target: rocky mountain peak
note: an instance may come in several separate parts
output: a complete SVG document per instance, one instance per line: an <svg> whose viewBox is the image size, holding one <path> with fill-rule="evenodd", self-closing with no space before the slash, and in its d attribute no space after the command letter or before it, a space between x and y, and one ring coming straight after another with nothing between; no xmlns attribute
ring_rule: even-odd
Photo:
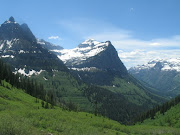
<svg viewBox="0 0 180 135"><path fill-rule="evenodd" d="M14 16L13 18L12 15L9 19L10 22L15 22Z"/></svg>
<svg viewBox="0 0 180 135"><path fill-rule="evenodd" d="M162 70L161 69L163 68L163 64L162 66L161 62L157 62L154 67L156 69Z"/></svg>
<svg viewBox="0 0 180 135"><path fill-rule="evenodd" d="M0 27L0 39L2 40L6 40L11 41L9 40L19 39L26 40L26 39L30 41L36 41L35 37L29 28L27 24L25 24L19 25L16 21L15 23L15 19L12 17L10 17L9 20L5 21Z"/></svg>
<svg viewBox="0 0 180 135"><path fill-rule="evenodd" d="M106 71L109 70L113 71L117 71L121 73L122 75L126 75L127 74L127 70L126 68L119 58L116 50L110 41L103 42L99 42L93 39L88 39L83 42L77 47L73 49L54 50L57 54L60 59L63 60L67 67L72 68L80 69L87 68L94 68Z"/></svg>
<svg viewBox="0 0 180 135"><path fill-rule="evenodd" d="M17 24L17 23L13 17L12 16L8 19L10 20L5 21L2 25L7 25L8 24L12 26L12 24Z"/></svg>
<svg viewBox="0 0 180 135"><path fill-rule="evenodd" d="M112 45L110 41L106 41L105 43L109 45Z"/></svg>
<svg viewBox="0 0 180 135"><path fill-rule="evenodd" d="M97 41L93 39L88 39L86 40L77 46L80 48L91 47L92 47L100 43L100 42Z"/></svg>

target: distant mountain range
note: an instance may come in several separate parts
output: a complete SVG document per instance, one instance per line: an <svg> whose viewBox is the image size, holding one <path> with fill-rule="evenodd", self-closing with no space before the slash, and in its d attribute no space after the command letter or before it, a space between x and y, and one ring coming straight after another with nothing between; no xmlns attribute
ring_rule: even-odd
<svg viewBox="0 0 180 135"><path fill-rule="evenodd" d="M139 65L135 67L130 68L129 71L134 77L142 81L159 90L162 92L167 93L167 95L175 96L179 94L180 94L180 58L172 58L168 59L159 59L153 60L144 65Z"/></svg>
<svg viewBox="0 0 180 135"><path fill-rule="evenodd" d="M157 95L150 89L144 86L137 80L130 75L122 62L119 58L116 50L110 41L103 42L99 42L92 39L88 39L73 49L68 50L43 40L37 39L26 24L21 25L16 22L13 17L11 17L0 26L0 57L6 62L11 65L11 67L14 73L19 73L32 78L43 84L46 91L55 97L57 104L69 105L71 103L77 106L82 111L86 111L99 113L113 119L124 123L128 123L141 112L165 101L165 99Z"/></svg>

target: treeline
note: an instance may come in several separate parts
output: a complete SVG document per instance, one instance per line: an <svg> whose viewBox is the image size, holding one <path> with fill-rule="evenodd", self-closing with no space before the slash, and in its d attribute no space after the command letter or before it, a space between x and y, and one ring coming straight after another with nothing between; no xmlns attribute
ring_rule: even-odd
<svg viewBox="0 0 180 135"><path fill-rule="evenodd" d="M139 117L137 117L139 118L135 120L138 122L143 122L144 120L149 118L154 119L155 116L157 112L161 112L159 113L164 115L166 111L167 111L172 107L178 104L179 102L180 104L180 96L177 96L177 97L167 102L160 106L159 105L148 111L144 113Z"/></svg>
<svg viewBox="0 0 180 135"><path fill-rule="evenodd" d="M1 80L4 80L9 83L14 87L25 90L25 92L37 98L39 98L54 105L55 104L54 99L53 93L47 93L44 89L43 85L38 83L34 80L27 77L24 77L17 73L18 74L15 74L11 71L10 66L9 66L0 59L0 85L4 85L1 82Z"/></svg>

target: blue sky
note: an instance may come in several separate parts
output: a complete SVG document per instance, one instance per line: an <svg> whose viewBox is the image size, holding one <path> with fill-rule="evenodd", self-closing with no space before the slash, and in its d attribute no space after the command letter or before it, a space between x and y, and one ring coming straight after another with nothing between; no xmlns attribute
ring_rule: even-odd
<svg viewBox="0 0 180 135"><path fill-rule="evenodd" d="M179 9L180 0L15 0L0 0L1 5L0 12L0 23L2 23L12 15L18 23L27 23L37 38L41 38L56 44L58 44L68 49L73 48L88 38L93 38L99 41L103 41L110 40L118 51L120 57L128 68L135 65L144 63L152 59L174 57L180 57L180 7Z"/></svg>

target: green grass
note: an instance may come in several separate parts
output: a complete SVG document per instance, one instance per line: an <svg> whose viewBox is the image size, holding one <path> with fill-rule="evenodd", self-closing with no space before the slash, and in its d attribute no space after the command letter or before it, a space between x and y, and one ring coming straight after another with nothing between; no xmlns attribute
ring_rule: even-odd
<svg viewBox="0 0 180 135"><path fill-rule="evenodd" d="M93 114L81 112L75 112L64 110L56 106L54 109L45 109L41 107L41 101L37 102L35 98L27 94L22 90L17 89L8 84L9 83L4 82L7 88L0 86L0 135L16 135L14 134L23 135L45 135L50 134L57 135L105 135L103 134L112 135L156 135L160 134L165 135L165 134L170 135L177 135L180 133L180 129L169 127L165 127L146 125L127 126L119 124L118 122L99 116L94 116Z"/></svg>
<svg viewBox="0 0 180 135"><path fill-rule="evenodd" d="M156 100L154 100L148 95L146 91L137 86L132 82L131 81L127 81L123 79L116 77L115 77L113 82L113 86L102 86L105 88L113 92L117 93L121 93L128 101L137 105L138 105L142 106L141 105L145 104L151 108L153 107L153 104L158 104Z"/></svg>
<svg viewBox="0 0 180 135"><path fill-rule="evenodd" d="M175 105L177 106L171 107L171 109L164 113L166 114L162 115L164 114L160 114L160 112L156 113L155 119L151 120L153 119L148 119L143 122L142 124L145 125L143 124L147 125L160 126L171 127L180 128L180 102L179 104Z"/></svg>

